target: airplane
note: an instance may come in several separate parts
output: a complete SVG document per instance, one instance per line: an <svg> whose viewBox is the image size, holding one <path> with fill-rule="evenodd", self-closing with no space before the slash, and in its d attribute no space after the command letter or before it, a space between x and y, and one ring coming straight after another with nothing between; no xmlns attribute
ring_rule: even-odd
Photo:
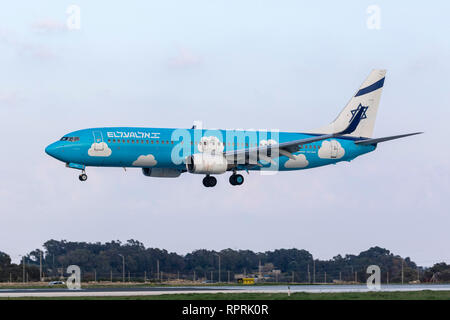
<svg viewBox="0 0 450 320"><path fill-rule="evenodd" d="M333 164L342 161L350 161L361 155L374 151L379 143L422 133L417 132L377 138L372 138L376 116L387 70L375 69L369 75L348 103L333 122L318 129L302 132L285 132L262 130L237 130L205 129L194 126L190 128L103 127L79 130L66 134L59 140L46 147L45 153L65 163L67 167L80 170L79 181L87 181L86 167L126 167L141 168L143 174L148 177L171 178L179 177L183 173L187 173L204 175L203 182L204 187L214 187L217 183L216 175L232 172L228 180L232 186L243 185L244 178L239 171L288 171L308 169Z"/></svg>

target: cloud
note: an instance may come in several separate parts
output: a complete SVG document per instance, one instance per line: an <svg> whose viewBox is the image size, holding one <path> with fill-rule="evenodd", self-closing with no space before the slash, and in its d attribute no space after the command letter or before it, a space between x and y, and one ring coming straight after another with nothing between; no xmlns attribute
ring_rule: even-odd
<svg viewBox="0 0 450 320"><path fill-rule="evenodd" d="M156 166L157 162L155 158L154 155L150 154L146 155L142 155L137 158L132 164L133 166L148 167Z"/></svg>
<svg viewBox="0 0 450 320"><path fill-rule="evenodd" d="M191 51L186 48L181 48L176 56L170 60L170 66L175 67L181 68L195 66L201 64L202 60L199 56L194 55Z"/></svg>
<svg viewBox="0 0 450 320"><path fill-rule="evenodd" d="M108 157L111 155L112 151L105 142L100 142L102 143L93 143L88 151L88 155L90 156L97 157Z"/></svg>
<svg viewBox="0 0 450 320"><path fill-rule="evenodd" d="M206 152L212 154L223 152L224 148L224 146L217 137L213 136L208 136L206 137L202 137L200 141L197 145L198 150L203 153Z"/></svg>
<svg viewBox="0 0 450 320"><path fill-rule="evenodd" d="M345 150L337 140L332 140L330 141L323 141L321 146L318 152L318 157L324 159L338 159L342 158L345 154Z"/></svg>
<svg viewBox="0 0 450 320"><path fill-rule="evenodd" d="M33 30L44 33L44 32L48 33L49 32L56 32L67 31L68 29L65 23L63 22L51 19L44 19L35 22L32 25Z"/></svg>
<svg viewBox="0 0 450 320"><path fill-rule="evenodd" d="M307 166L308 166L309 163L304 154L297 154L299 155L294 155L295 160L291 159L290 159L283 165L287 168L303 168Z"/></svg>
<svg viewBox="0 0 450 320"><path fill-rule="evenodd" d="M18 56L29 56L37 58L43 60L48 60L52 59L56 57L55 53L48 47L44 45L32 43L27 41L23 41L18 35L13 32L4 29L0 29L0 42L12 48L16 52Z"/></svg>
<svg viewBox="0 0 450 320"><path fill-rule="evenodd" d="M0 91L0 103L4 104L5 105L14 106L18 104L18 102L22 100L22 98L18 93L17 91Z"/></svg>

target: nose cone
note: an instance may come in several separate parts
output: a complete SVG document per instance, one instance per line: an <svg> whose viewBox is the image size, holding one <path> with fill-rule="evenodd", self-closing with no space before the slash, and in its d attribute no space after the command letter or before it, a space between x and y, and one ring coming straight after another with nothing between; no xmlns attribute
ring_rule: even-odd
<svg viewBox="0 0 450 320"><path fill-rule="evenodd" d="M57 158L57 150L56 143L53 143L49 145L45 148L45 152L49 155L55 158Z"/></svg>

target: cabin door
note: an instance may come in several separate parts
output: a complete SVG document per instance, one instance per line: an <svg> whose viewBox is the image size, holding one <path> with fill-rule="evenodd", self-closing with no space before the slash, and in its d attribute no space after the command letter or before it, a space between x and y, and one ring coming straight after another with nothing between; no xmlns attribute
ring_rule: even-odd
<svg viewBox="0 0 450 320"><path fill-rule="evenodd" d="M103 137L101 131L95 131L93 132L94 138L94 142L95 142L94 146L94 150L97 151L102 151L104 150Z"/></svg>
<svg viewBox="0 0 450 320"><path fill-rule="evenodd" d="M337 158L339 147L338 142L336 140L332 140L330 141L331 145L331 158L333 159Z"/></svg>

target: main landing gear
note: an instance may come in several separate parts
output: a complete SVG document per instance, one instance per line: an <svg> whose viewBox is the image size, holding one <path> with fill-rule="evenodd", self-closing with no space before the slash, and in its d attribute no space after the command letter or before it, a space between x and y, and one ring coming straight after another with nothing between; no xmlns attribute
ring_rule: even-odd
<svg viewBox="0 0 450 320"><path fill-rule="evenodd" d="M239 174L234 173L230 176L229 180L230 184L234 186L238 185L242 185L244 181L244 177L243 176Z"/></svg>
<svg viewBox="0 0 450 320"><path fill-rule="evenodd" d="M208 175L203 179L203 185L206 187L214 187L217 183L217 179L215 177Z"/></svg>
<svg viewBox="0 0 450 320"><path fill-rule="evenodd" d="M81 174L79 176L79 180L83 182L87 180L88 176L86 174L84 170L83 170Z"/></svg>
<svg viewBox="0 0 450 320"><path fill-rule="evenodd" d="M229 181L232 186L242 185L244 181L244 177L243 176L239 174L234 173L230 176ZM214 177L209 175L205 175L207 176L203 179L203 185L206 187L212 187L216 186L217 182L217 179Z"/></svg>

